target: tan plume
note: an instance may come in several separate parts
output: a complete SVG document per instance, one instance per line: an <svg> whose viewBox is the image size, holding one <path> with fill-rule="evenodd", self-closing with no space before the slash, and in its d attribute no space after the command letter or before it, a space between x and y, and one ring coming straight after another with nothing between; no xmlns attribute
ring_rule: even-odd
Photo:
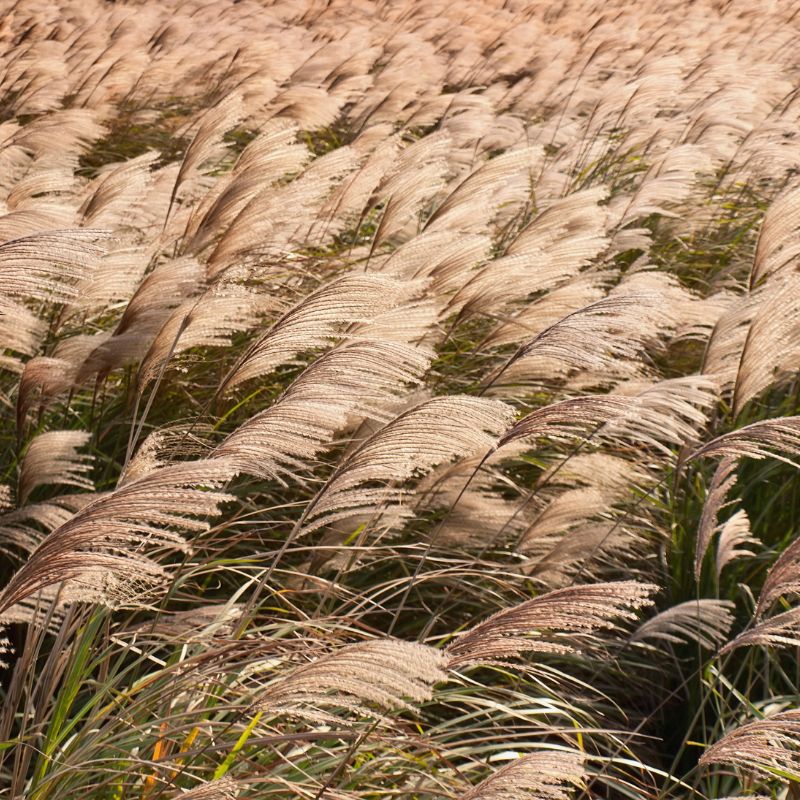
<svg viewBox="0 0 800 800"><path fill-rule="evenodd" d="M576 649L576 635L590 634L602 629L613 628L615 620L635 620L635 611L651 603L649 597L657 587L632 581L615 582L572 586L550 592L518 605L498 612L460 636L447 648L448 665L453 668L474 664L502 662L527 652L568 653Z"/></svg>
<svg viewBox="0 0 800 800"><path fill-rule="evenodd" d="M216 448L215 457L233 460L245 471L253 474L279 476L300 470L333 440L334 434L352 417L383 419L388 402L404 389L418 382L429 363L431 354L424 350L400 343L375 340L363 340L339 346L317 360L286 389L273 405L249 419Z"/></svg>
<svg viewBox="0 0 800 800"><path fill-rule="evenodd" d="M499 436L505 431L513 418L513 410L502 402L464 396L436 397L401 414L367 440L339 466L323 488L307 507L299 524L300 530L307 533L336 521L362 513L391 509L400 514L408 514L402 502L409 491L401 486L404 481L421 476L437 465L459 457L487 454L496 448Z"/></svg>
<svg viewBox="0 0 800 800"><path fill-rule="evenodd" d="M568 800L576 789L581 787L585 772L583 754L577 751L561 750L535 752L520 756L496 771L482 782L465 793L459 795L458 800Z"/></svg>
<svg viewBox="0 0 800 800"><path fill-rule="evenodd" d="M694 567L695 580L699 580L704 557L713 536L720 528L718 517L720 511L731 503L727 498L729 493L737 481L736 471L738 464L737 459L725 457L721 460L708 487L696 536Z"/></svg>
<svg viewBox="0 0 800 800"><path fill-rule="evenodd" d="M78 452L91 438L90 434L80 431L51 431L37 435L27 447L20 469L18 491L20 504L24 504L36 486L51 484L69 485L92 490L93 484L88 475L92 468L92 456Z"/></svg>
<svg viewBox="0 0 800 800"><path fill-rule="evenodd" d="M331 716L329 709L343 708L353 714L374 716L373 708L384 710L413 709L412 703L424 702L432 697L432 686L448 679L445 670L446 659L440 651L421 644L385 639L347 645L319 658L270 684L259 700L260 707L269 714L295 715L312 720L326 719Z"/></svg>
<svg viewBox="0 0 800 800"><path fill-rule="evenodd" d="M223 460L176 464L154 472L97 498L45 537L23 566L14 574L0 596L0 612L47 586L63 581L84 581L88 591L96 587L102 599L108 579L117 583L129 576L145 584L157 584L166 574L163 567L147 555L147 551L186 549L186 544L177 530L204 531L209 524L198 517L216 515L230 495L197 487L217 488L235 474L235 468Z"/></svg>
<svg viewBox="0 0 800 800"><path fill-rule="evenodd" d="M223 392L247 380L267 374L276 367L293 359L301 352L331 344L344 334L348 325L369 320L381 313L395 307L413 294L415 287L381 275L347 275L332 282L311 293L286 313L264 334L255 341L239 360L221 387Z"/></svg>
<svg viewBox="0 0 800 800"><path fill-rule="evenodd" d="M704 752L698 763L705 766L721 763L737 767L746 771L759 773L767 777L780 777L784 779L791 775L795 781L800 779L800 757L796 745L800 732L800 710L790 710L777 713L734 729Z"/></svg>
<svg viewBox="0 0 800 800"><path fill-rule="evenodd" d="M728 601L712 599L699 599L685 602L664 610L642 624L633 634L631 641L637 642L652 641L673 644L694 643L708 649L715 649L726 640L734 618L732 613L733 603Z"/></svg>
<svg viewBox="0 0 800 800"><path fill-rule="evenodd" d="M717 547L716 560L716 569L718 580L724 567L736 559L755 556L754 552L748 549L742 549L742 546L761 545L760 539L751 535L751 530L749 518L745 510L740 509L721 525Z"/></svg>

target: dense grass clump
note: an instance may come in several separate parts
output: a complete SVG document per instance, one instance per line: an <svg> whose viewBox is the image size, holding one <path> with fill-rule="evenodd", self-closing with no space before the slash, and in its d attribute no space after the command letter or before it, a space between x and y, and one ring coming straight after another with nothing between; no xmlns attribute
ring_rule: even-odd
<svg viewBox="0 0 800 800"><path fill-rule="evenodd" d="M800 18L794 2L403 0L19 1L5 8L0 28L0 444L0 797L34 800L229 800L236 798L491 800L795 798L800 790L800 543L800 417L796 387L800 357L800 116L796 51Z"/></svg>

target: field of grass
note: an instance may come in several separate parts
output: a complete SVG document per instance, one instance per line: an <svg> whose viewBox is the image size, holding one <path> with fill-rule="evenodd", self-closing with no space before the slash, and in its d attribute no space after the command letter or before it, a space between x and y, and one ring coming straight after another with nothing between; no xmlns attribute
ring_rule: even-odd
<svg viewBox="0 0 800 800"><path fill-rule="evenodd" d="M0 798L35 800L379 800L720 800L730 798L800 799L800 60L800 3L793 0L17 0L0 6Z"/></svg>

